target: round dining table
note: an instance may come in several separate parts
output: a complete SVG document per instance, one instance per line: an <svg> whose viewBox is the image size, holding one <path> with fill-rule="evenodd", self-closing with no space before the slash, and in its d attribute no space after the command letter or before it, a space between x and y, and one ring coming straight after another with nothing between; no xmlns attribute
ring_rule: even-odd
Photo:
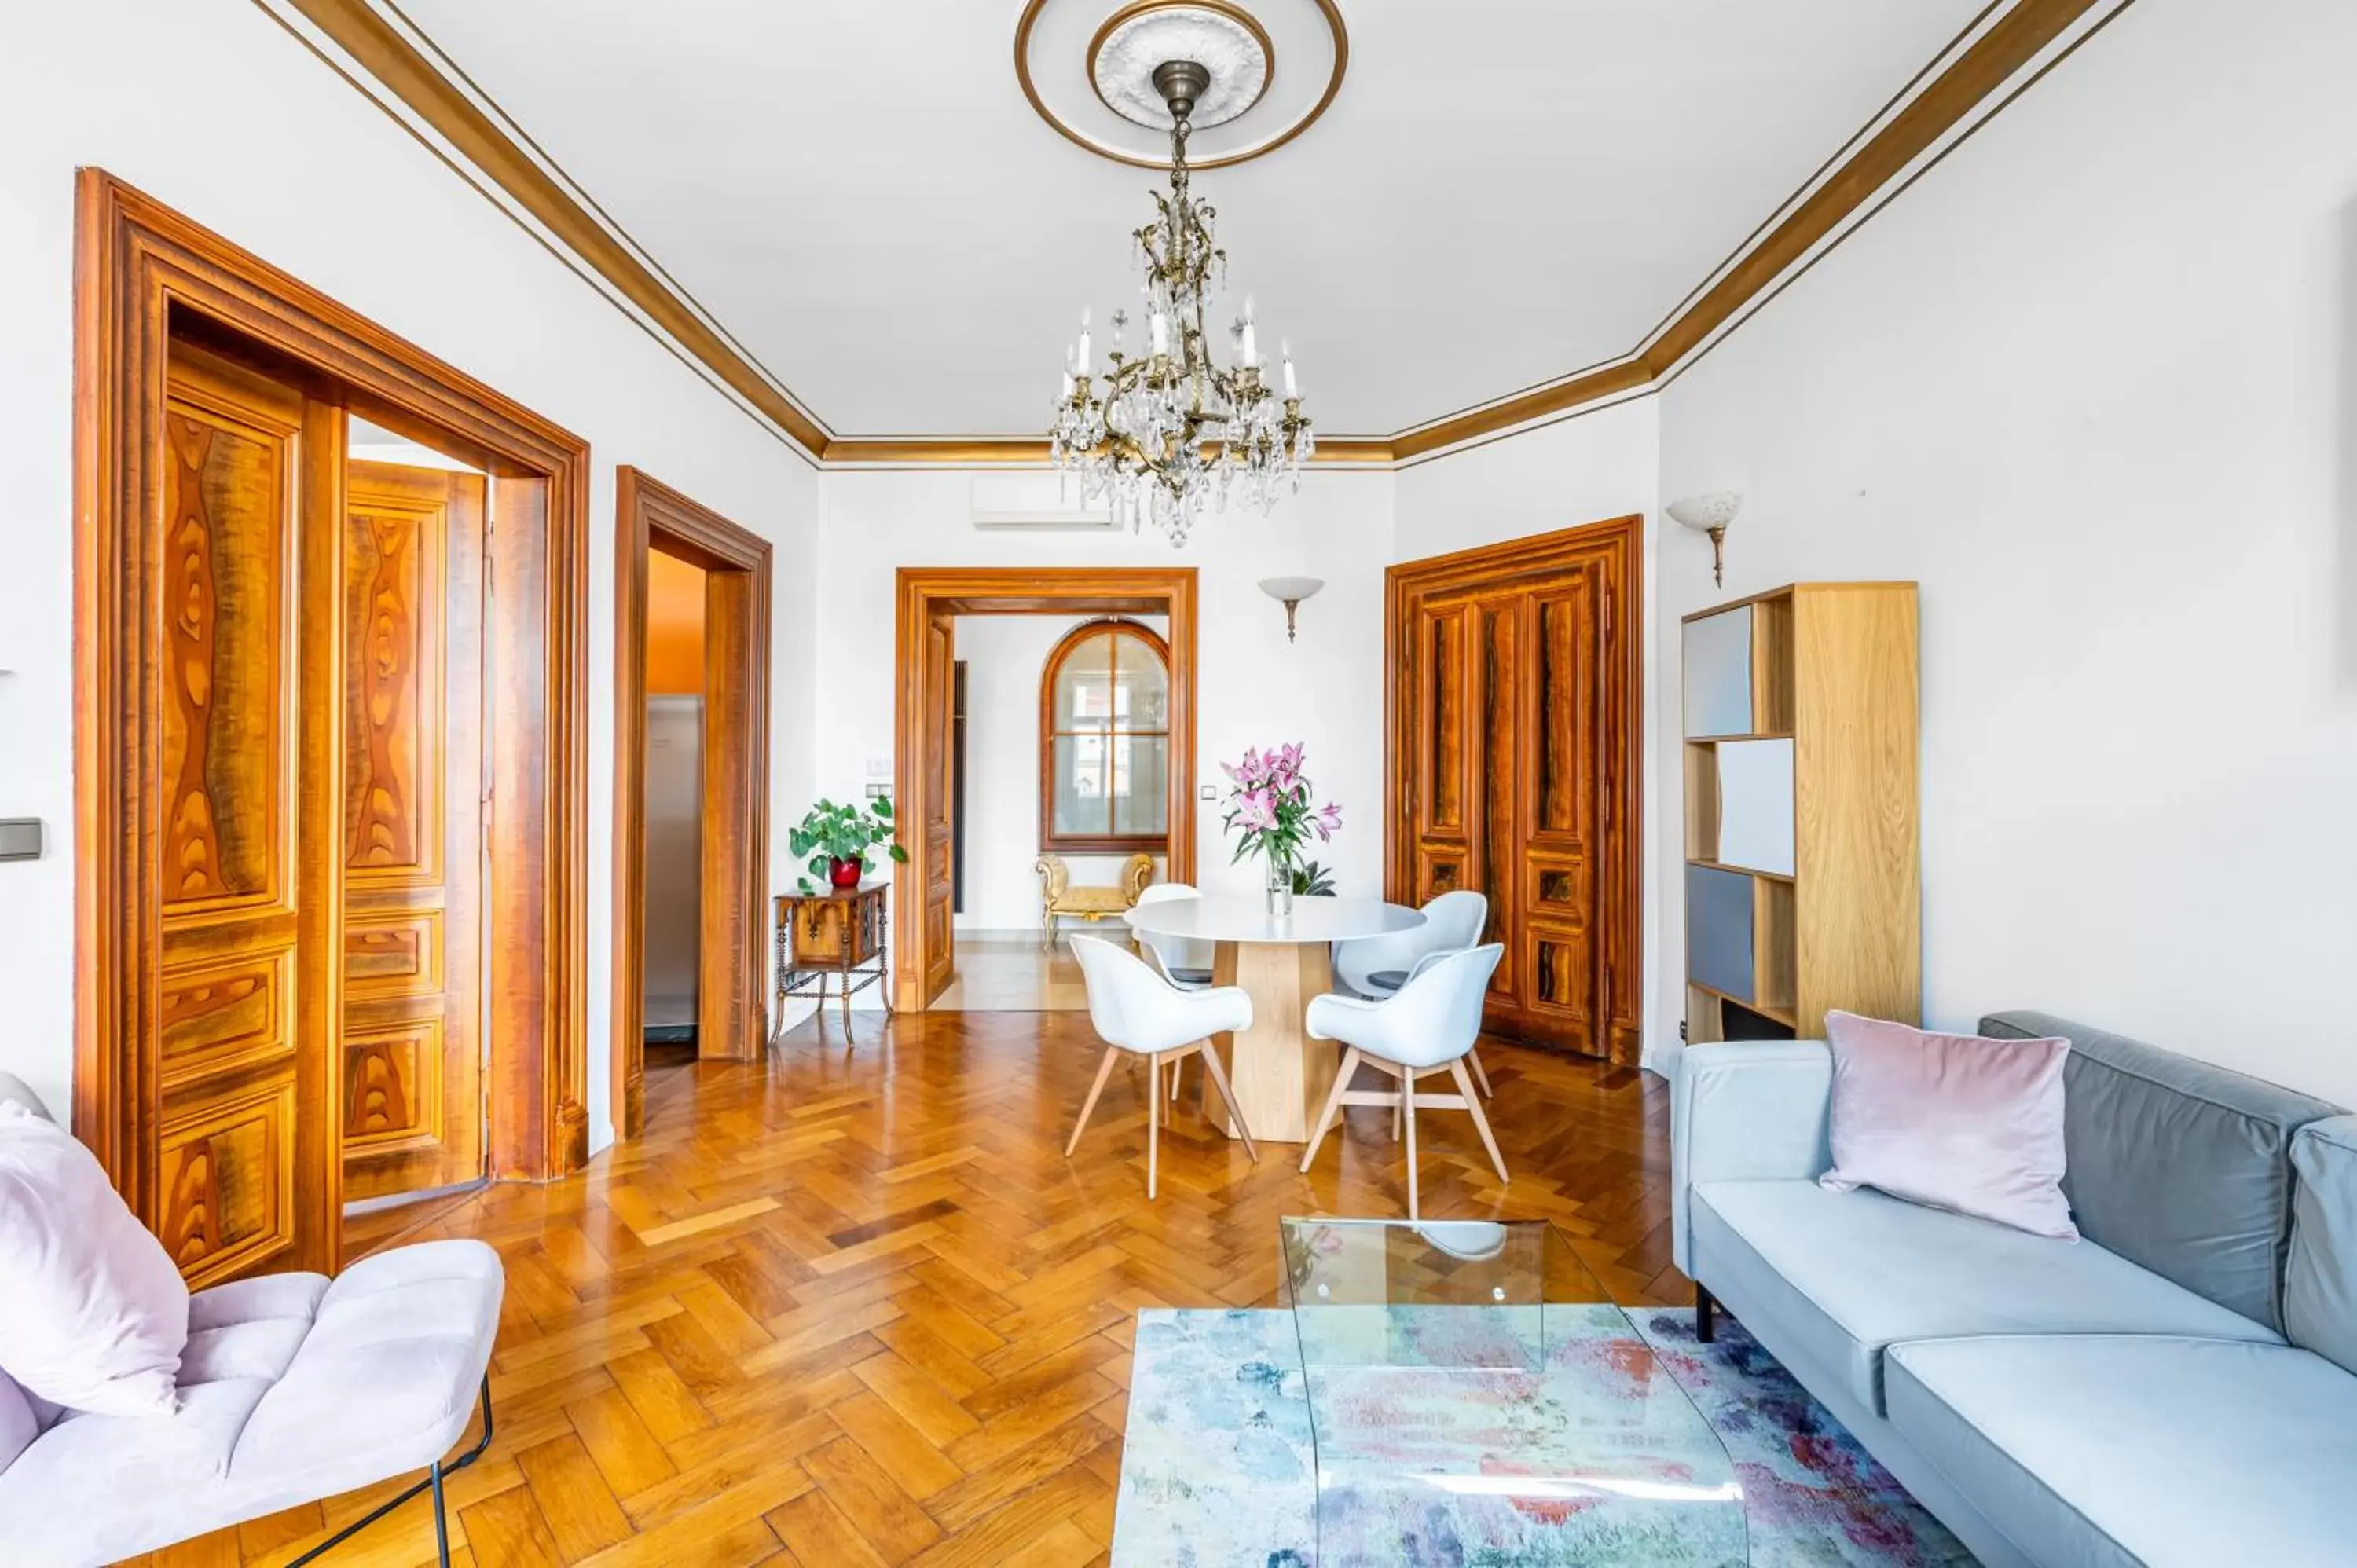
<svg viewBox="0 0 2357 1568"><path fill-rule="evenodd" d="M1221 1052L1239 1107L1253 1137L1265 1142L1307 1142L1311 1122L1330 1089L1341 1053L1333 1044L1310 1039L1305 1029L1305 1012L1311 999L1331 989L1330 943L1414 929L1426 922L1419 910L1374 899L1298 896L1286 917L1269 914L1264 893L1175 898L1132 908L1126 918L1135 931L1214 943L1213 984L1240 986L1251 995L1254 1017L1250 1028L1213 1038L1209 1047ZM1204 1112L1215 1126L1232 1135L1223 1106L1207 1096Z"/></svg>

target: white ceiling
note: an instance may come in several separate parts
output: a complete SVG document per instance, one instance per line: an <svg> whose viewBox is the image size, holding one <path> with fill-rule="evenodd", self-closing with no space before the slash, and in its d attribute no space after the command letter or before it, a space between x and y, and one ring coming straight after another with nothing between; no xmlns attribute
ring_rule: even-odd
<svg viewBox="0 0 2357 1568"><path fill-rule="evenodd" d="M1321 121L1266 158L1200 176L1232 258L1232 302L1254 295L1265 343L1291 340L1309 410L1325 434L1385 435L1627 352L1971 20L1981 0L1341 0L1352 52L1341 91ZM1011 63L1017 0L893 0L784 5L775 0L401 0L404 13L835 435L1030 435L1046 425L1062 348L1089 303L1100 322L1137 297L1126 235L1151 214L1153 174L1097 158L1058 135L1024 100Z"/></svg>

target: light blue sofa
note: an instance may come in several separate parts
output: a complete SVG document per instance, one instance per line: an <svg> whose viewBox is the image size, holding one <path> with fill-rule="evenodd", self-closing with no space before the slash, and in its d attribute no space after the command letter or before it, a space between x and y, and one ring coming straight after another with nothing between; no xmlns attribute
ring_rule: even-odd
<svg viewBox="0 0 2357 1568"><path fill-rule="evenodd" d="M2084 1240L2073 1245L1894 1200L1873 1191L1824 1191L1831 1059L1822 1042L1723 1044L1688 1048L1674 1076L1673 1137L1674 1251L1679 1267L1739 1321L1991 1568L2250 1563L2277 1568L2357 1563L2357 1117L2283 1089L2041 1014L2011 1012L1982 1020L1986 1036L2066 1036L2067 1194Z"/></svg>

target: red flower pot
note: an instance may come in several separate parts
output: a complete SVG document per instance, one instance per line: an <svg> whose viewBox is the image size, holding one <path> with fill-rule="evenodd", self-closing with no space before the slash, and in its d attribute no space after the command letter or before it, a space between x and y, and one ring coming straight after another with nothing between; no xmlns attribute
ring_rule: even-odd
<svg viewBox="0 0 2357 1568"><path fill-rule="evenodd" d="M832 886L837 888L850 888L858 886L864 868L862 860L858 858L830 858L830 879Z"/></svg>

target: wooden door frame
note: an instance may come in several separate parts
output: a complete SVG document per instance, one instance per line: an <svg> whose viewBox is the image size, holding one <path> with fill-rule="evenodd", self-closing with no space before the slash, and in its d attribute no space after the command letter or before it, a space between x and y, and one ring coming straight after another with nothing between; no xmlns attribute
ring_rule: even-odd
<svg viewBox="0 0 2357 1568"><path fill-rule="evenodd" d="M1644 1000L1642 784L1645 761L1644 708L1643 517L1634 514L1394 564L1386 570L1384 634L1384 881L1387 897L1399 902L1415 898L1414 828L1405 778L1414 754L1413 738L1404 732L1414 710L1400 684L1407 617L1415 601L1430 590L1497 583L1501 587L1519 576L1561 570L1588 557L1611 561L1614 592L1599 597L1609 636L1617 635L1624 651L1614 702L1607 703L1605 724L1620 726L1619 746L1605 736L1603 788L1613 811L1598 868L1599 906L1613 928L1598 933L1598 989L1597 1005L1600 1038L1612 1060L1635 1062L1641 1053ZM1613 974L1609 958L1616 949L1635 972Z"/></svg>
<svg viewBox="0 0 2357 1568"><path fill-rule="evenodd" d="M645 891L643 871L645 836L648 555L651 548L697 565L707 574L704 642L705 754L699 924L699 1056L732 1059L758 1058L767 1038L765 955L768 935L771 545L768 541L627 464L617 470L613 1024L613 1105L617 1136L636 1137L643 1129Z"/></svg>
<svg viewBox="0 0 2357 1568"><path fill-rule="evenodd" d="M448 451L485 469L495 530L486 550L497 584L485 637L500 671L490 702L494 762L489 918L503 938L485 956L493 1052L486 1073L487 1165L495 1179L548 1179L586 1165L587 784L586 633L588 448L584 441L102 170L77 171L75 456L76 934L75 1129L143 1219L157 1221L161 1089L159 633L151 520L160 496L165 376L173 317L189 316L336 387L346 406L374 423ZM326 1140L330 1212L340 1210L340 1137ZM341 1059L329 1051L328 1104L340 1107Z"/></svg>
<svg viewBox="0 0 2357 1568"><path fill-rule="evenodd" d="M1168 880L1192 882L1196 865L1197 568L1048 568L1026 567L899 568L896 579L895 811L902 825L925 821L923 750L926 744L923 634L932 615L1159 615L1167 617L1170 682ZM912 853L909 861L894 865L891 920L894 1004L900 1011L921 1011L926 955L920 909L921 853Z"/></svg>

